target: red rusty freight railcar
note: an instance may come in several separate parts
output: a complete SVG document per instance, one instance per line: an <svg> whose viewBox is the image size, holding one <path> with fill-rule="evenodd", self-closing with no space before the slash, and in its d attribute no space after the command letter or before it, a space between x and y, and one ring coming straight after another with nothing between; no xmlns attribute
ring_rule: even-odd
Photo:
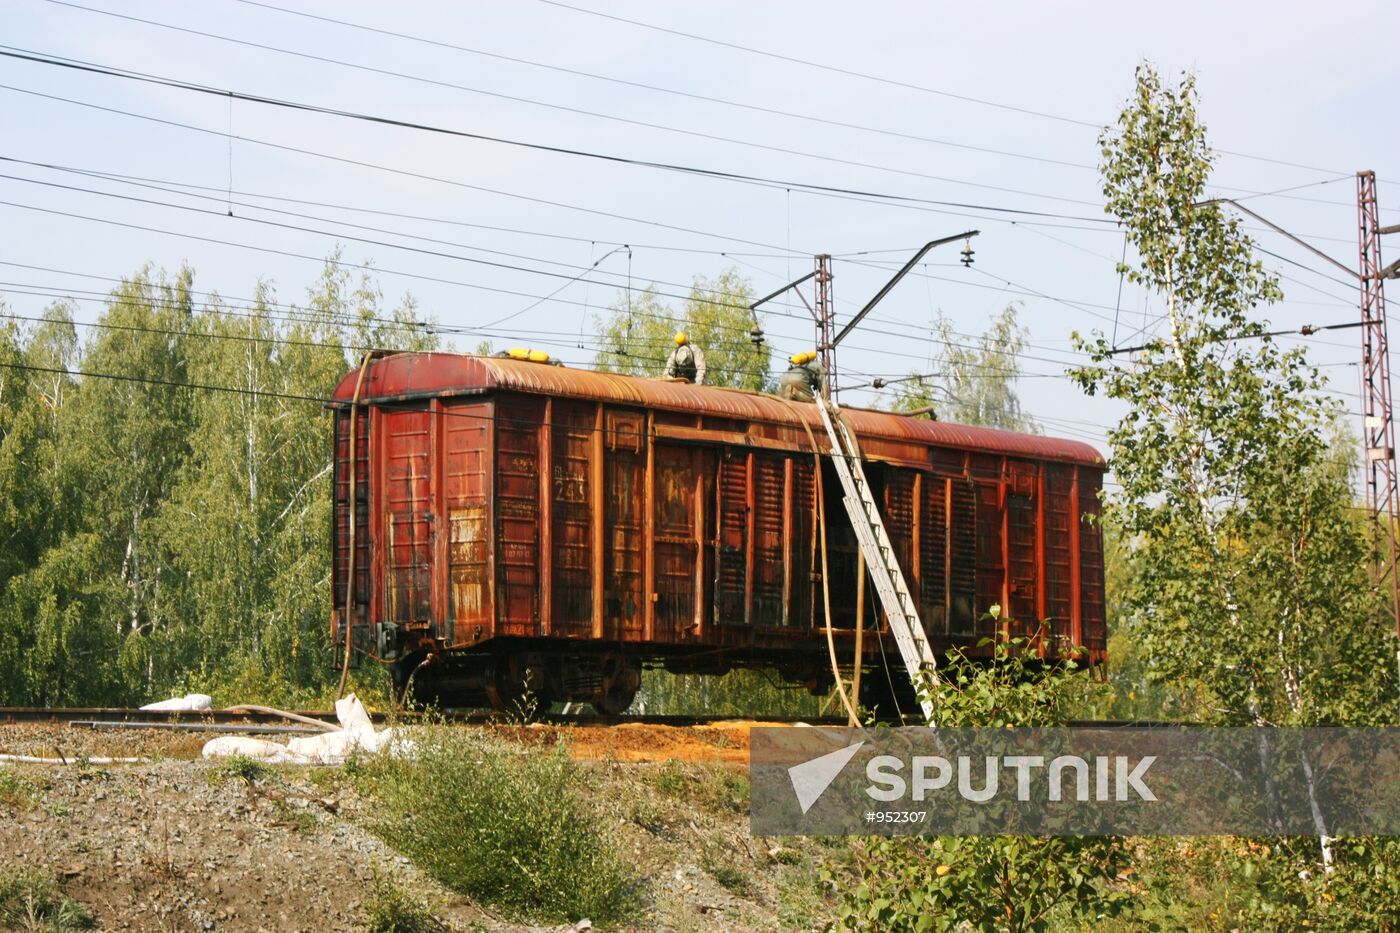
<svg viewBox="0 0 1400 933"><path fill-rule="evenodd" d="M812 443L827 450L816 407L742 391L604 374L521 360L438 353L394 353L348 374L335 392L334 639L343 646L347 607L354 648L393 664L396 678L447 704L509 706L531 692L542 702L581 700L615 713L631 704L644 662L679 671L722 672L734 666L768 666L817 690L830 684L822 593L817 490L824 489L833 627L842 659L852 657L858 551L829 459L817 483ZM1091 662L1102 661L1105 645L1102 539L1096 520L1104 462L1093 448L1081 443L847 408L867 462L867 473L935 652L960 645L975 653L986 635L1038 631L1044 619L1055 636L1038 643L1048 657L1082 646ZM878 667L879 638L866 638L867 659ZM1000 623L984 618L993 603L1005 608Z"/></svg>

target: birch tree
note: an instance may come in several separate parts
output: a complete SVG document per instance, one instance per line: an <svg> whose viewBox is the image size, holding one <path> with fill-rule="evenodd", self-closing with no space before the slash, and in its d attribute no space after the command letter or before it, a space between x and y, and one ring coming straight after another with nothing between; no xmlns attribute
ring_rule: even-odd
<svg viewBox="0 0 1400 933"><path fill-rule="evenodd" d="M1099 333L1076 340L1093 362L1072 373L1083 389L1128 403L1128 412L1109 434L1112 469L1122 490L1106 499L1105 521L1116 522L1131 541L1132 575L1124 600L1129 625L1152 660L1151 677L1201 699L1196 718L1229 725L1309 725L1389 722L1395 705L1393 650L1366 573L1367 548L1346 474L1329 455L1326 429L1336 410L1324 395L1325 381L1300 348L1284 349L1269 336L1263 309L1282 298L1278 278L1263 267L1238 219L1205 200L1213 157L1197 113L1194 80L1188 75L1171 88L1146 64L1138 69L1135 95L1101 139L1101 179L1108 212L1118 218L1138 259L1122 268L1128 279L1158 295L1165 309L1160 333L1126 359ZM1325 827L1319 826L1325 863L1332 862Z"/></svg>

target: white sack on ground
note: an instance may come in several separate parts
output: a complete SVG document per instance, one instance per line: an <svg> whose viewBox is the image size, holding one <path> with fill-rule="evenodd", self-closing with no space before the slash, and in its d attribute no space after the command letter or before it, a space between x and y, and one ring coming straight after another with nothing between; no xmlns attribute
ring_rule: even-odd
<svg viewBox="0 0 1400 933"><path fill-rule="evenodd" d="M207 711L211 709L211 697L203 694L193 693L179 698L174 698L145 705L140 709L150 711L165 711L180 712Z"/></svg>
<svg viewBox="0 0 1400 933"><path fill-rule="evenodd" d="M232 736L213 739L204 746L203 755L208 758L244 755L273 763L302 764L338 764L344 762L356 748L369 752L377 752L392 743L395 753L404 754L412 748L407 739L396 738L393 729L377 731L363 705L353 693L336 702L336 713L341 726L338 730L302 737L294 737L284 746L276 742Z"/></svg>
<svg viewBox="0 0 1400 933"><path fill-rule="evenodd" d="M230 735L214 738L205 744L202 751L203 758L214 758L241 756L271 763L291 763L287 748L274 742L244 736Z"/></svg>

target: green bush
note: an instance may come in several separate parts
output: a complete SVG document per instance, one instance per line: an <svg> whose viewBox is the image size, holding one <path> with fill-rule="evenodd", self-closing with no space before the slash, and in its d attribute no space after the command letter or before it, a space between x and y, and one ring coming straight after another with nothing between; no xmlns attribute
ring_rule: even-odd
<svg viewBox="0 0 1400 933"><path fill-rule="evenodd" d="M447 887L520 918L614 921L632 916L639 906L639 882L597 816L593 793L582 771L560 747L549 753L528 752L483 736L442 727L420 738L412 760L380 755L357 764L356 780L382 807L373 829Z"/></svg>
<svg viewBox="0 0 1400 933"><path fill-rule="evenodd" d="M28 933L63 933L67 931L91 929L96 925L91 915L83 905L66 896L51 876L32 870L25 869L0 872L0 928Z"/></svg>
<svg viewBox="0 0 1400 933"><path fill-rule="evenodd" d="M367 933L441 933L445 928L426 907L416 901L386 878L376 876L374 889L366 904L367 918Z"/></svg>

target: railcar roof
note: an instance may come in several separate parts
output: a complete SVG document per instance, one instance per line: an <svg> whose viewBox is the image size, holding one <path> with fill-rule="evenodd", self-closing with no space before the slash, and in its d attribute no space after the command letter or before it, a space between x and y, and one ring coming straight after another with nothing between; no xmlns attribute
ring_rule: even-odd
<svg viewBox="0 0 1400 933"><path fill-rule="evenodd" d="M820 418L813 404L791 403L768 394L592 371L512 359L443 352L399 352L372 361L361 392L361 401L380 402L427 396L476 394L499 389L539 395L574 398L734 419L800 426L804 420L821 435ZM999 454L1103 466L1105 460L1096 448L1083 442L911 417L886 412L846 407L842 409L858 435ZM359 370L353 370L340 382L333 396L337 403L351 402Z"/></svg>

